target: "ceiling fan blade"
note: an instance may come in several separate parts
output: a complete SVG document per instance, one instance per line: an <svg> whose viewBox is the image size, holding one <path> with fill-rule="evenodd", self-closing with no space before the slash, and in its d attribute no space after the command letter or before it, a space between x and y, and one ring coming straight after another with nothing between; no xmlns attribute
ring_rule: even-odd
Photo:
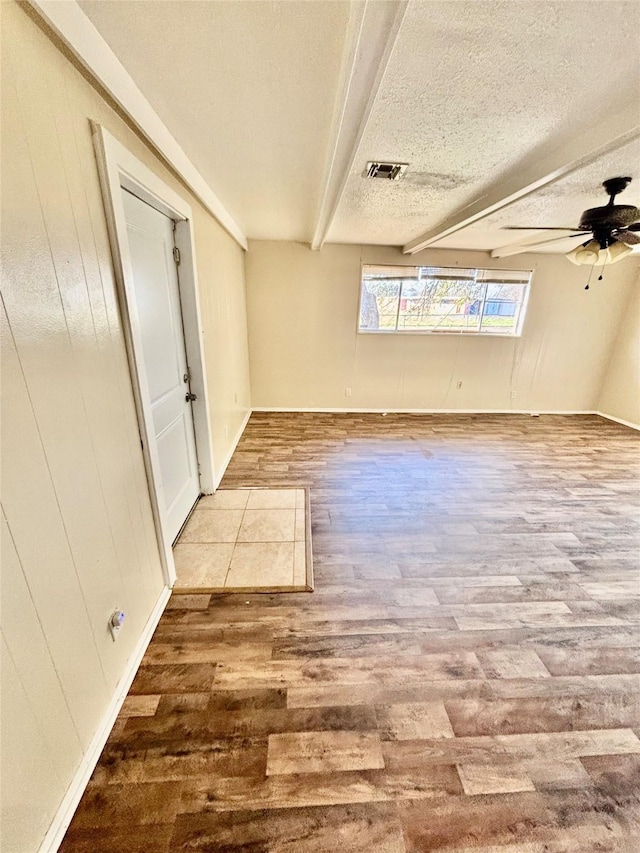
<svg viewBox="0 0 640 853"><path fill-rule="evenodd" d="M523 246L534 245L540 245L550 243L559 243L563 241L580 237L584 240L585 238L585 232L579 232L571 234L566 234L559 236L540 237L536 239L531 238L519 243L511 244L514 245L519 245Z"/></svg>
<svg viewBox="0 0 640 853"><path fill-rule="evenodd" d="M640 231L640 222L636 222L626 226L625 230L632 231Z"/></svg>
<svg viewBox="0 0 640 853"><path fill-rule="evenodd" d="M630 230L624 230L622 231L615 232L615 239L620 242L624 243L628 245L636 245L640 244L640 234L635 233Z"/></svg>
<svg viewBox="0 0 640 853"><path fill-rule="evenodd" d="M582 243L584 240L584 232L577 234L543 238L531 241L511 244L492 250L491 256L500 258L518 254L524 253L560 243L580 237Z"/></svg>
<svg viewBox="0 0 640 853"><path fill-rule="evenodd" d="M565 228L559 227L548 227L532 226L528 227L524 226L502 226L502 230L524 230L533 231L548 230L571 231L575 231L579 229L574 226Z"/></svg>

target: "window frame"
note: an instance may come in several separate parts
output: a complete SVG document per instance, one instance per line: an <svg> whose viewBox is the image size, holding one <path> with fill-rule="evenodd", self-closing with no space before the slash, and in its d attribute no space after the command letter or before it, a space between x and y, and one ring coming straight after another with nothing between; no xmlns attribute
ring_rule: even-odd
<svg viewBox="0 0 640 853"><path fill-rule="evenodd" d="M493 272L513 272L526 273L530 276L528 283L513 283L524 287L525 291L519 310L516 331L511 333L484 332L480 329L476 330L455 329L451 328L410 330L404 329L360 329L360 319L362 306L364 269L371 266L395 268L404 267L408 270L428 266L423 264L379 263L361 261L358 302L356 321L356 334L362 335L403 336L435 336L439 337L449 335L461 337L494 338L509 340L522 337L531 289L535 273L535 269L475 267L459 267L464 270L483 270ZM429 269L452 269L455 267L442 267L431 265ZM400 289L398 300L398 313L400 309L401 293Z"/></svg>

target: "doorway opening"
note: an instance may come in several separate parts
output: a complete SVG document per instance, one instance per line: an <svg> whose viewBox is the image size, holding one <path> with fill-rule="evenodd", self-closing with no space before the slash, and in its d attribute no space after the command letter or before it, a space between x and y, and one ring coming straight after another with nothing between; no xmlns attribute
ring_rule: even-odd
<svg viewBox="0 0 640 853"><path fill-rule="evenodd" d="M168 586L174 586L176 575L172 546L201 493L210 494L215 490L215 473L212 449L203 337L198 294L192 211L190 205L177 193L98 124L91 123L106 213L141 439L160 554Z"/></svg>

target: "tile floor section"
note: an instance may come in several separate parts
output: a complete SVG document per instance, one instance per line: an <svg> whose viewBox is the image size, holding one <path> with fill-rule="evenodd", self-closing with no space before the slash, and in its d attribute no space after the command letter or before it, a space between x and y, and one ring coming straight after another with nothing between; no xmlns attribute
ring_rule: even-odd
<svg viewBox="0 0 640 853"><path fill-rule="evenodd" d="M230 590L307 590L306 494L304 489L220 489L214 495L202 497L174 547L177 581L173 591L186 593L190 592Z"/></svg>

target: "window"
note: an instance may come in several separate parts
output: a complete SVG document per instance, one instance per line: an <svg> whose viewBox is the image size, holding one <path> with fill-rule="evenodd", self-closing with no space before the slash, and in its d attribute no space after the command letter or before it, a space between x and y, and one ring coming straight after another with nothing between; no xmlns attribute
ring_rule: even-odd
<svg viewBox="0 0 640 853"><path fill-rule="evenodd" d="M399 266L385 266L363 265L358 332L366 333L455 333L516 336L520 334L525 312L531 271Z"/></svg>

